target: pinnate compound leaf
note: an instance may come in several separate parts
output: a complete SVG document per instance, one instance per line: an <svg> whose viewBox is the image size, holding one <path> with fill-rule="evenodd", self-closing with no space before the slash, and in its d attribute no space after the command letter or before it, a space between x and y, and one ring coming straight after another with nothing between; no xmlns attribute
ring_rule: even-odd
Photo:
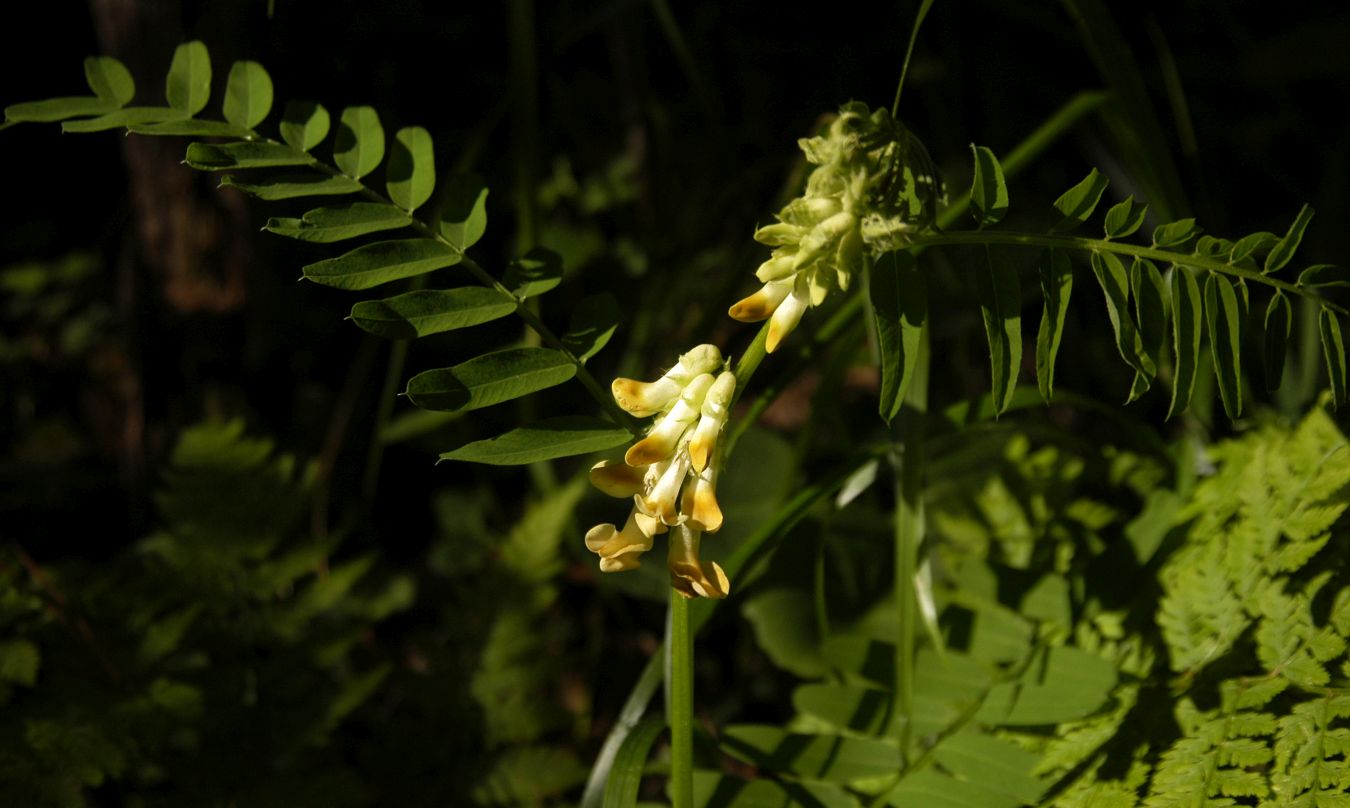
<svg viewBox="0 0 1350 808"><path fill-rule="evenodd" d="M424 409L443 410L474 410L510 400L560 384L571 379L576 374L576 366L565 353L552 349L527 347L502 350L476 357L452 367L423 371L409 380L406 394L415 405Z"/></svg>
<svg viewBox="0 0 1350 808"><path fill-rule="evenodd" d="M1320 310L1319 319L1319 329L1328 371L1334 406L1339 409L1345 405L1347 398L1347 360L1339 321L1335 313L1325 307Z"/></svg>
<svg viewBox="0 0 1350 808"><path fill-rule="evenodd" d="M633 434L610 421L598 418L574 416L562 416L543 420L527 426L514 429L494 438L472 442L440 455L440 460L455 460L496 465L517 465L607 450L629 442Z"/></svg>
<svg viewBox="0 0 1350 808"><path fill-rule="evenodd" d="M380 203L356 202L348 205L318 208L308 211L300 219L271 217L264 229L276 234L312 243L330 243L366 235L370 233L401 228L409 225L411 221L407 213L391 205Z"/></svg>
<svg viewBox="0 0 1350 808"><path fill-rule="evenodd" d="M1264 267L1263 272L1268 274L1279 270L1289 263L1299 246L1305 230L1314 214L1314 210L1309 206L1304 204L1287 232L1271 250L1267 257Z"/></svg>
<svg viewBox="0 0 1350 808"><path fill-rule="evenodd" d="M621 319L621 310L618 302L611 294L603 292L583 298L572 313L568 330L561 338L564 347L583 362L598 353L609 342Z"/></svg>
<svg viewBox="0 0 1350 808"><path fill-rule="evenodd" d="M603 808L631 808L635 806L647 758L653 744L665 727L664 721L654 716L649 716L641 721L623 741L611 765L605 788Z"/></svg>
<svg viewBox="0 0 1350 808"><path fill-rule="evenodd" d="M477 242L484 234L487 222L486 205L488 189L475 174L452 175L447 184L445 205L441 214L440 233L452 246L463 252Z"/></svg>
<svg viewBox="0 0 1350 808"><path fill-rule="evenodd" d="M84 59L84 72L88 85L97 97L120 108L131 101L135 92L135 84L132 75L122 62L112 57L102 56L92 56Z"/></svg>
<svg viewBox="0 0 1350 808"><path fill-rule="evenodd" d="M1276 290L1267 307L1264 324L1263 364L1267 391L1275 391L1281 384L1291 327L1292 309L1289 299L1281 290Z"/></svg>
<svg viewBox="0 0 1350 808"><path fill-rule="evenodd" d="M524 299L542 294L558 286L562 280L563 270L561 256L551 250L541 247L534 247L523 256L511 261L502 282L518 299Z"/></svg>
<svg viewBox="0 0 1350 808"><path fill-rule="evenodd" d="M1201 345L1202 300L1199 286L1192 271L1183 266L1173 266L1171 280L1171 297L1173 313L1173 346L1175 363L1171 402L1169 407L1168 418L1181 413L1188 407L1194 385Z"/></svg>
<svg viewBox="0 0 1350 808"><path fill-rule="evenodd" d="M189 144L185 162L193 168L208 171L302 166L311 164L315 161L306 153L284 144L245 141L236 143L214 144L196 142Z"/></svg>
<svg viewBox="0 0 1350 808"><path fill-rule="evenodd" d="M1310 287L1350 286L1350 267L1337 266L1328 264L1317 264L1307 268L1300 273L1298 280L1298 286Z"/></svg>
<svg viewBox="0 0 1350 808"><path fill-rule="evenodd" d="M1093 168L1083 180L1060 196L1053 205L1064 217L1052 230L1057 233L1072 230L1085 222L1093 213L1109 183L1108 179Z"/></svg>
<svg viewBox="0 0 1350 808"><path fill-rule="evenodd" d="M515 310L517 303L493 289L473 286L442 290L417 290L382 300L359 302L352 307L351 318L361 329L378 336L396 339L411 339L476 325L506 316Z"/></svg>
<svg viewBox="0 0 1350 808"><path fill-rule="evenodd" d="M1008 262L1004 251L987 247L987 263L976 271L977 290L990 352L993 397L996 415L1005 411L1010 403L1015 388L1022 357L1020 284L1017 269Z"/></svg>
<svg viewBox="0 0 1350 808"><path fill-rule="evenodd" d="M279 129L284 141L294 147L303 151L309 151L322 142L329 132L331 122L330 113L320 104L308 101L289 101L285 107Z"/></svg>
<svg viewBox="0 0 1350 808"><path fill-rule="evenodd" d="M1127 198L1109 209L1104 220L1104 231L1108 239L1127 237L1139 229L1143 222L1148 206L1134 200L1132 196L1127 196Z"/></svg>
<svg viewBox="0 0 1350 808"><path fill-rule="evenodd" d="M1063 250L1047 250L1043 257L1039 269L1043 298L1043 310L1037 337L1036 362L1038 385L1041 395L1048 403L1053 396L1054 370L1061 341L1064 322L1073 287L1072 265L1068 256Z"/></svg>
<svg viewBox="0 0 1350 808"><path fill-rule="evenodd" d="M209 99L212 74L209 54L205 45L199 39L178 46L175 51L166 80L166 96L169 106L178 111L182 117L193 117L205 107Z"/></svg>
<svg viewBox="0 0 1350 808"><path fill-rule="evenodd" d="M269 75L262 65L253 61L237 61L232 65L228 78L222 111L225 119L231 124L250 130L263 121L271 109L273 101L273 84Z"/></svg>
<svg viewBox="0 0 1350 808"><path fill-rule="evenodd" d="M357 181L345 176L311 175L290 175L274 177L254 183L241 182L230 176L223 177L221 181L222 187L232 187L259 198L268 201L320 195L343 195L359 192L363 186Z"/></svg>
<svg viewBox="0 0 1350 808"><path fill-rule="evenodd" d="M461 255L432 239L416 238L377 242L360 247L336 258L324 260L305 266L303 272L305 278L323 285L350 290L363 290L385 283L419 275L456 264L461 260Z"/></svg>
<svg viewBox="0 0 1350 808"><path fill-rule="evenodd" d="M404 127L396 133L387 170L387 188L390 199L403 209L413 211L426 202L434 191L435 182L434 153L433 141L427 130L421 127Z"/></svg>
<svg viewBox="0 0 1350 808"><path fill-rule="evenodd" d="M369 106L347 107L341 115L334 145L334 160L339 169L350 178L359 179L377 168L384 157L385 141L384 131L374 108Z"/></svg>
<svg viewBox="0 0 1350 808"><path fill-rule="evenodd" d="M918 269L912 254L904 250L884 254L874 262L869 289L879 346L881 367L880 416L889 424L899 413L918 362L922 330L927 321L927 290L924 276Z"/></svg>
<svg viewBox="0 0 1350 808"><path fill-rule="evenodd" d="M1187 218L1160 225L1154 229L1153 240L1154 247L1180 247L1199 235L1201 231L1194 218Z"/></svg>
<svg viewBox="0 0 1350 808"><path fill-rule="evenodd" d="M1167 293L1163 277L1155 264L1147 259L1136 258L1132 263L1130 271L1131 288L1135 317L1143 349L1156 367L1158 363L1166 336L1167 304Z"/></svg>
<svg viewBox="0 0 1350 808"><path fill-rule="evenodd" d="M1229 419L1235 419L1240 416L1242 408L1241 391L1241 314L1234 285L1219 273L1211 273L1206 281L1204 304L1207 328L1221 399Z"/></svg>
<svg viewBox="0 0 1350 808"><path fill-rule="evenodd" d="M991 150L986 147L970 144L974 160L974 174L970 198L971 213L981 227L995 225L1005 217L1009 205L1006 184L1001 165Z"/></svg>

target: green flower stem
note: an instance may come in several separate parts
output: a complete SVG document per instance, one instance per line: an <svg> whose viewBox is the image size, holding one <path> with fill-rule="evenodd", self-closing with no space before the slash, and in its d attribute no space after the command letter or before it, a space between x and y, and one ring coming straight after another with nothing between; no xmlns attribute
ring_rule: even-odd
<svg viewBox="0 0 1350 808"><path fill-rule="evenodd" d="M693 799L692 757L693 691L693 635L690 629L689 600L671 588L666 641L666 715L671 734L671 763L669 791L674 808L691 808Z"/></svg>
<svg viewBox="0 0 1350 808"><path fill-rule="evenodd" d="M1258 271L1230 264L1210 257L1178 252L1151 246L1146 246L1102 239L1009 231L959 231L961 232L927 233L917 237L902 249L915 250L938 246L1002 245L1052 248L1090 252L1107 252L1167 263L1173 263L1208 271L1221 273L1256 282L1316 301L1323 306L1343 314L1350 314L1346 309L1299 285L1268 276Z"/></svg>

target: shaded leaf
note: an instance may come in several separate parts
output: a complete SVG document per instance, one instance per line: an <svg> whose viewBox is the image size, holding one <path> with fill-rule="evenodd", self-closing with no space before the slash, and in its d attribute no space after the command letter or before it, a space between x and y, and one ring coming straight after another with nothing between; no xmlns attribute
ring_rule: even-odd
<svg viewBox="0 0 1350 808"><path fill-rule="evenodd" d="M819 677L827 671L820 651L820 638L814 621L812 597L805 590L792 587L778 587L754 593L743 603L742 613L753 629L757 644L773 664L802 678Z"/></svg>
<svg viewBox="0 0 1350 808"><path fill-rule="evenodd" d="M1180 247L1201 233L1194 218L1187 218L1156 226L1152 239L1154 247Z"/></svg>
<svg viewBox="0 0 1350 808"><path fill-rule="evenodd" d="M1053 205L1065 217L1053 228L1053 232L1066 232L1082 224L1091 216L1109 183L1108 179L1093 168L1083 180L1060 196Z"/></svg>
<svg viewBox="0 0 1350 808"><path fill-rule="evenodd" d="M193 117L205 107L209 99L212 73L209 54L205 45L199 39L179 45L175 50L166 81L166 96L169 106L181 113L182 117Z"/></svg>
<svg viewBox="0 0 1350 808"><path fill-rule="evenodd" d="M1162 275L1155 264L1146 259L1135 258L1130 269L1131 287L1135 318L1138 328L1143 349L1156 367L1159 361L1166 336L1167 312L1167 292Z"/></svg>
<svg viewBox="0 0 1350 808"><path fill-rule="evenodd" d="M1139 229L1142 224L1148 208L1146 204L1135 201L1132 196L1127 196L1125 200L1111 207L1106 214L1104 221L1104 231L1108 239L1127 237Z"/></svg>
<svg viewBox="0 0 1350 808"><path fill-rule="evenodd" d="M380 203L357 202L341 206L318 208L306 212L300 219L290 218L270 218L264 229L276 234L303 241L318 243L329 243L357 237L375 232L400 228L409 225L411 221L407 213L391 205Z"/></svg>
<svg viewBox="0 0 1350 808"><path fill-rule="evenodd" d="M1305 203L1300 210L1287 232L1271 250L1267 257L1263 270L1264 273L1271 273L1279 270L1289 263L1299 246L1304 232L1314 213L1313 209Z"/></svg>
<svg viewBox="0 0 1350 808"><path fill-rule="evenodd" d="M285 107L279 129L284 141L294 147L308 152L322 142L329 132L331 121L328 111L319 103L307 101L289 101Z"/></svg>
<svg viewBox="0 0 1350 808"><path fill-rule="evenodd" d="M800 712L825 721L842 730L848 730L872 736L888 734L891 723L891 690L853 685L823 684L806 684L795 689L792 696L793 706Z"/></svg>
<svg viewBox="0 0 1350 808"><path fill-rule="evenodd" d="M480 239L486 230L486 200L489 190L476 175L462 174L451 177L447 184L445 205L441 214L440 233L456 250L465 251Z"/></svg>
<svg viewBox="0 0 1350 808"><path fill-rule="evenodd" d="M196 142L189 144L185 161L195 169L212 171L219 170L283 167L309 165L315 161L306 153L284 144L245 141L236 143L214 144Z"/></svg>
<svg viewBox="0 0 1350 808"><path fill-rule="evenodd" d="M1021 805L1021 801L1010 796L998 794L982 784L987 781L969 782L955 779L930 767L917 770L909 774L887 795L886 804L901 808L1011 808Z"/></svg>
<svg viewBox="0 0 1350 808"><path fill-rule="evenodd" d="M491 288L473 286L443 290L417 290L382 300L359 302L352 307L351 318L362 329L379 336L397 339L410 339L484 323L513 313L517 303Z"/></svg>
<svg viewBox="0 0 1350 808"><path fill-rule="evenodd" d="M964 731L946 738L933 749L934 758L946 770L968 781L980 783L996 793L1016 798L1015 804L1036 804L1047 785L1031 774L1038 760L1036 755L1009 742L986 734L972 731Z"/></svg>
<svg viewBox="0 0 1350 808"><path fill-rule="evenodd" d="M222 187L231 187L265 200L279 200L309 196L350 194L362 190L361 184L357 181L345 176L299 175L285 175L250 183L241 182L230 176L223 177L221 181Z"/></svg>
<svg viewBox="0 0 1350 808"><path fill-rule="evenodd" d="M431 239L416 238L377 242L360 247L336 258L324 260L305 266L302 271L305 278L323 285L350 290L360 290L454 265L461 260L460 254Z"/></svg>
<svg viewBox="0 0 1350 808"><path fill-rule="evenodd" d="M135 84L132 75L122 62L112 57L104 56L90 56L83 61L84 72L88 85L97 97L118 107L124 106L134 98Z"/></svg>
<svg viewBox="0 0 1350 808"><path fill-rule="evenodd" d="M517 298L522 299L542 294L558 286L562 280L563 269L561 256L551 250L541 247L533 247L524 256L511 260L502 282Z"/></svg>
<svg viewBox="0 0 1350 808"><path fill-rule="evenodd" d="M527 426L514 429L494 438L472 442L440 455L440 460L456 460L497 465L517 465L610 449L629 442L633 434L604 419L574 416L563 416L546 419Z"/></svg>
<svg viewBox="0 0 1350 808"><path fill-rule="evenodd" d="M1210 273L1206 281L1204 303L1207 328L1221 399L1229 419L1236 419L1241 413L1241 368L1240 357L1241 339L1240 324L1242 319L1236 294L1233 284L1218 273Z"/></svg>
<svg viewBox="0 0 1350 808"><path fill-rule="evenodd" d="M1322 308L1319 314L1319 329L1329 376L1329 380L1334 406L1338 409L1344 406L1347 399L1347 366L1345 349L1338 317L1330 309Z"/></svg>
<svg viewBox="0 0 1350 808"><path fill-rule="evenodd" d="M993 398L996 414L1001 414L1010 403L1020 368L1022 349L1020 314L1021 309L1019 276L1015 267L1009 264L1003 251L992 248L986 248L987 263L976 271L977 288L990 354Z"/></svg>
<svg viewBox="0 0 1350 808"><path fill-rule="evenodd" d="M651 746L665 728L664 720L650 715L641 721L623 741L611 765L604 792L603 808L632 808L636 803L639 788Z"/></svg>
<svg viewBox="0 0 1350 808"><path fill-rule="evenodd" d="M273 82L261 64L253 61L237 61L232 65L228 78L222 111L225 119L231 124L250 130L263 121L271 109L273 101Z"/></svg>
<svg viewBox="0 0 1350 808"><path fill-rule="evenodd" d="M1263 352L1265 381L1267 390L1271 392L1280 386L1283 375L1289 337L1291 332L1292 308L1288 298L1281 290L1276 290L1269 303L1265 315Z"/></svg>
<svg viewBox="0 0 1350 808"><path fill-rule="evenodd" d="M878 413L888 424L899 413L918 362L922 330L927 321L927 291L925 279L917 267L913 255L906 251L895 251L882 256L873 263L869 288L880 355L881 388Z"/></svg>
<svg viewBox="0 0 1350 808"><path fill-rule="evenodd" d="M1236 242L1229 253L1228 262L1232 264L1236 264L1262 250L1268 250L1279 241L1279 237L1272 233L1262 231L1247 235Z"/></svg>
<svg viewBox="0 0 1350 808"><path fill-rule="evenodd" d="M723 748L732 756L773 771L787 773L813 780L843 783L883 776L895 772L900 762L897 749L885 742L858 738L790 733L774 726L738 725L725 728L721 739Z"/></svg>
<svg viewBox="0 0 1350 808"><path fill-rule="evenodd" d="M334 160L339 169L350 178L359 179L377 168L384 156L385 144L384 132L375 109L369 106L344 108L340 119L334 143Z"/></svg>
<svg viewBox="0 0 1350 808"><path fill-rule="evenodd" d="M397 132L391 151L387 172L387 189L391 200L400 207L411 212L429 200L435 186L434 147L430 134L423 127L404 127Z"/></svg>
<svg viewBox="0 0 1350 808"><path fill-rule="evenodd" d="M41 657L38 647L28 640L21 638L0 640L0 689L4 688L4 683L14 683L31 687L36 683Z"/></svg>
<svg viewBox="0 0 1350 808"><path fill-rule="evenodd" d="M981 227L997 224L1005 216L1009 205L1006 184L1001 166L992 151L986 147L970 144L974 160L974 174L970 198L971 214Z"/></svg>
<svg viewBox="0 0 1350 808"><path fill-rule="evenodd" d="M1308 267L1299 274L1298 285L1309 287L1344 286L1350 286L1350 267L1337 266L1328 264L1319 264Z"/></svg>
<svg viewBox="0 0 1350 808"><path fill-rule="evenodd" d="M141 134L170 136L211 137L242 139L252 136L250 130L222 121L195 119L176 120L144 123L132 123L126 126L131 131Z"/></svg>
<svg viewBox="0 0 1350 808"><path fill-rule="evenodd" d="M406 394L415 405L424 409L445 410L473 410L510 400L563 383L575 376L576 366L565 353L553 349L527 347L502 350L476 357L452 367L423 371L409 380Z"/></svg>
<svg viewBox="0 0 1350 808"><path fill-rule="evenodd" d="M764 778L745 780L718 772L695 769L694 773L692 808L778 808L788 806L809 806L813 808L858 808L859 802L839 786L825 783L798 782L789 780L777 781Z"/></svg>
<svg viewBox="0 0 1350 808"><path fill-rule="evenodd" d="M1188 407L1194 385L1201 345L1201 328L1202 306L1200 288L1192 272L1184 266L1173 266L1171 280L1171 294L1173 321L1174 376L1168 418L1181 413Z"/></svg>
<svg viewBox="0 0 1350 808"><path fill-rule="evenodd" d="M994 684L976 716L981 721L1007 726L1023 726L1055 724L1087 717L1105 706L1117 681L1117 672L1110 663L1094 655L1071 646L1058 646L1047 648L1042 657L1034 660L1016 681Z"/></svg>
<svg viewBox="0 0 1350 808"><path fill-rule="evenodd" d="M603 292L585 298L574 308L568 330L561 338L564 347L581 360L585 361L599 352L609 342L621 319L621 311L618 301L609 293Z"/></svg>
<svg viewBox="0 0 1350 808"><path fill-rule="evenodd" d="M1036 362L1038 385L1042 397L1048 402L1053 395L1055 365L1061 341L1064 322L1073 287L1073 275L1070 259L1063 250L1052 250L1045 251L1039 269L1043 298L1043 310L1037 337Z"/></svg>
<svg viewBox="0 0 1350 808"><path fill-rule="evenodd" d="M1142 347L1142 342L1129 311L1129 284L1128 273L1118 257L1111 253L1093 252L1090 257L1091 265L1095 276L1104 293L1109 318L1120 355L1136 372L1136 380L1128 400L1132 401L1145 390L1156 369Z"/></svg>

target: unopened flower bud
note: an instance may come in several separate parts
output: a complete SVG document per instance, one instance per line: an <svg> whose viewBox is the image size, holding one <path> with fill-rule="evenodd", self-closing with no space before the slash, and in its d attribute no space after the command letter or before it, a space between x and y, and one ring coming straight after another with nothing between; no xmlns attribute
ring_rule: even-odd
<svg viewBox="0 0 1350 808"><path fill-rule="evenodd" d="M794 252L781 249L776 250L773 257L763 263L756 271L756 278L763 283L767 283L789 277L795 272L794 265Z"/></svg>
<svg viewBox="0 0 1350 808"><path fill-rule="evenodd" d="M729 405L735 389L736 380L733 373L726 371L721 374L707 392L701 407L701 416L689 445L689 450L693 469L697 472L703 472L715 447L716 438L725 424L729 414Z"/></svg>
<svg viewBox="0 0 1350 808"><path fill-rule="evenodd" d="M647 436L630 447L625 455L625 462L631 466L644 466L658 461L673 454L685 432L699 417L704 396L714 382L712 374L704 373L695 378L686 386L679 399L671 409L650 431Z"/></svg>
<svg viewBox="0 0 1350 808"><path fill-rule="evenodd" d="M796 327L809 303L809 292L806 278L799 275L793 292L775 310L770 321L770 327L765 347L767 353L773 353L781 343Z"/></svg>
<svg viewBox="0 0 1350 808"><path fill-rule="evenodd" d="M795 245L804 234L803 230L800 226L784 222L778 222L758 229L753 236L755 240L770 246L778 246Z"/></svg>
<svg viewBox="0 0 1350 808"><path fill-rule="evenodd" d="M623 378L615 379L611 386L613 396L620 407L640 418L663 411L696 376L714 371L723 363L720 351L715 345L702 344L681 355L677 364L656 381L649 383Z"/></svg>

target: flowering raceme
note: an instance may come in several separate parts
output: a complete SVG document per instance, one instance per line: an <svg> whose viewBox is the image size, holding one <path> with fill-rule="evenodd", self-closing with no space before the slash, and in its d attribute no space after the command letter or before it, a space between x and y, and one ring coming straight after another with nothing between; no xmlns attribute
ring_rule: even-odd
<svg viewBox="0 0 1350 808"><path fill-rule="evenodd" d="M736 382L734 374L721 369L725 362L716 346L704 344L682 355L676 366L650 384L620 377L611 384L618 405L637 417L657 415L646 435L627 450L623 462L603 461L591 469L590 479L597 488L610 496L633 499L634 506L621 530L613 524L598 524L585 535L586 547L600 556L600 569L606 573L638 568L641 554L651 549L654 535L670 531L668 563L673 587L686 596L727 597L730 582L718 564L699 560L701 534L718 530L724 520L714 492L722 460L717 440L727 420Z"/></svg>

